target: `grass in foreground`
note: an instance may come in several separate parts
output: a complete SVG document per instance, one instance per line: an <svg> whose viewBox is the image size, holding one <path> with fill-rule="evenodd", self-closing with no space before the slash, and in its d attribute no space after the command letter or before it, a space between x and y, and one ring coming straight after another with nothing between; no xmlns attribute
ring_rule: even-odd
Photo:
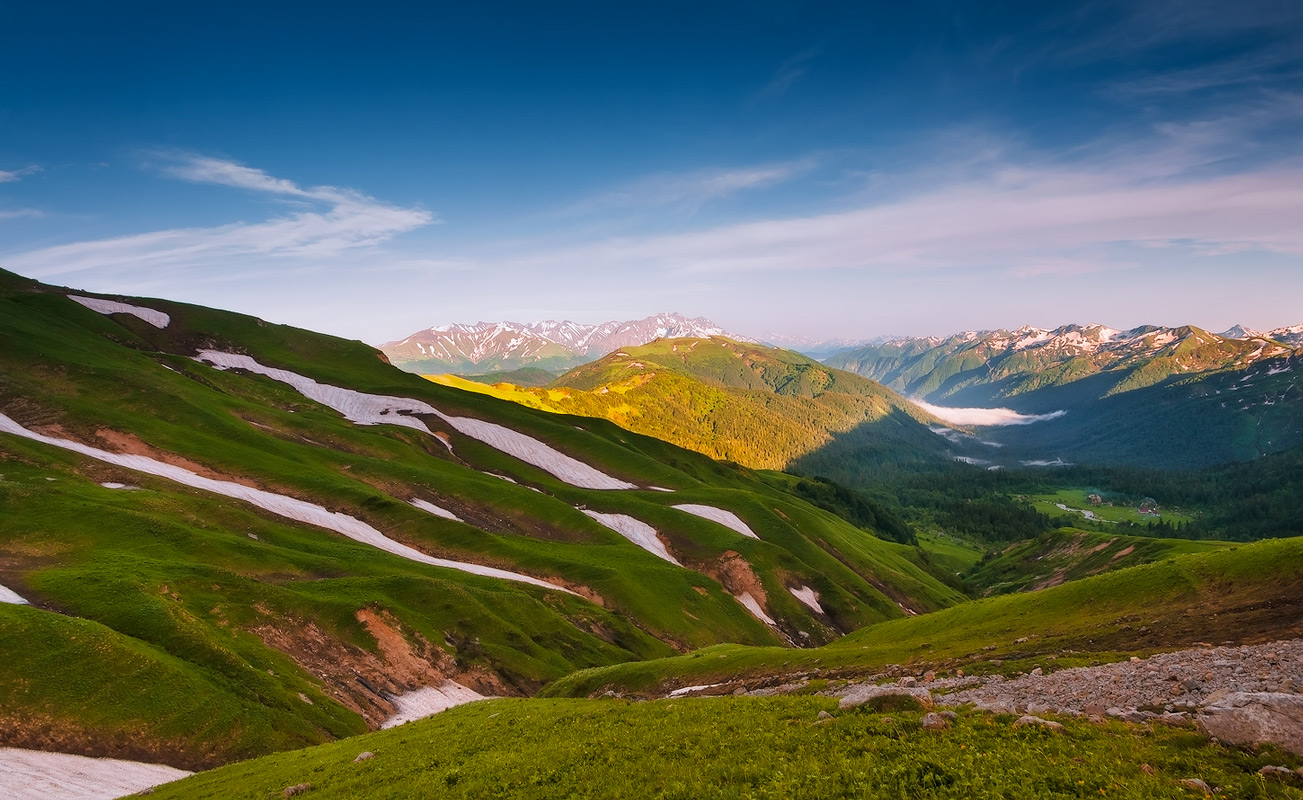
<svg viewBox="0 0 1303 800"><path fill-rule="evenodd" d="M1266 782L1256 771L1269 763L1296 767L1300 759L1269 749L1255 755L1222 747L1190 729L1062 720L1067 730L1058 733L1036 727L1012 728L1013 717L964 710L949 731L922 730L919 711L837 710L835 700L820 697L669 700L645 703L561 700L493 701L464 706L400 728L221 768L155 790L155 798L280 798L286 786L312 785L304 796L322 800L430 797L599 798L647 797L682 798L1185 798L1198 796L1177 782L1194 776L1236 798L1303 798L1300 787ZM355 763L356 756L369 750L375 757ZM820 710L834 716L821 722Z"/></svg>

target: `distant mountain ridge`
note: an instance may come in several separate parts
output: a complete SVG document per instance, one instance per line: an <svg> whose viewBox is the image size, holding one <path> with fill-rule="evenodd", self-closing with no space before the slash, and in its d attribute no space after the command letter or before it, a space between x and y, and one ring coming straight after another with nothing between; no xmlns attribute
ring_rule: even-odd
<svg viewBox="0 0 1303 800"><path fill-rule="evenodd" d="M828 365L872 378L908 395L939 402L963 394L968 402L980 405L1102 373L1112 373L1115 379L1100 396L1152 384L1171 375L1245 368L1261 360L1286 356L1303 343L1303 324L1261 333L1238 326L1219 336L1190 325L1173 328L1147 325L1123 331L1098 324L1069 324L1052 330L1025 326L1016 330L968 331L945 337L900 338L836 353L824 360Z"/></svg>
<svg viewBox="0 0 1303 800"><path fill-rule="evenodd" d="M676 313L661 313L638 320L612 321L596 324L549 320L534 323L486 322L437 326L417 332L401 340L387 343L380 347L393 364L409 372L507 371L529 367L551 370L566 370L625 347L634 347L662 338L727 336L735 339L748 340L728 332L710 320L702 317L688 318Z"/></svg>
<svg viewBox="0 0 1303 800"><path fill-rule="evenodd" d="M1055 416L1033 425L1011 426L986 432L955 456L978 465L1004 462L1124 464L1191 468L1254 458L1303 443L1303 348L1293 344L1303 327L1278 329L1261 334L1242 328L1232 329L1240 338L1214 334L1193 326L1175 327L1142 326L1125 331L1094 325L959 333L949 337L901 339L833 354L823 363L871 378L905 395L945 407L1006 407L1023 414Z"/></svg>

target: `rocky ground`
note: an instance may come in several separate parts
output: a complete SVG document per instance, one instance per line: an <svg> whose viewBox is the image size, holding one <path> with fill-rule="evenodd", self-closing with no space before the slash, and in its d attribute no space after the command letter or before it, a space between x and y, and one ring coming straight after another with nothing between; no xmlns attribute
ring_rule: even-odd
<svg viewBox="0 0 1303 800"><path fill-rule="evenodd" d="M1214 703L1232 693L1303 693L1303 638L1261 645L1201 647L1106 665L1042 672L1039 668L1018 677L960 677L914 682L929 689L942 704L973 703L981 707L1006 706L1011 710L1114 715L1127 712L1190 713Z"/></svg>
<svg viewBox="0 0 1303 800"><path fill-rule="evenodd" d="M851 705L890 691L911 695L929 705L972 705L995 712L1026 714L1059 714L1108 716L1130 722L1158 721L1179 724L1194 722L1207 733L1237 744L1271 742L1303 755L1303 638L1260 645L1201 647L1112 664L1045 672L1039 667L1019 676L961 676L936 678L931 674L901 677L888 687L871 683L854 684L837 691L844 705Z"/></svg>

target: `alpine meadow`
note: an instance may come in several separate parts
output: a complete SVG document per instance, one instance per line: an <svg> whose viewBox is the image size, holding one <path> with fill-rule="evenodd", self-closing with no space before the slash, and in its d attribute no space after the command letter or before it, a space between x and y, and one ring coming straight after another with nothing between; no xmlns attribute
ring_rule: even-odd
<svg viewBox="0 0 1303 800"><path fill-rule="evenodd" d="M9 3L0 87L0 796L7 800L511 798L1303 799L1303 6L1271 0L693 4L140 4Z"/></svg>

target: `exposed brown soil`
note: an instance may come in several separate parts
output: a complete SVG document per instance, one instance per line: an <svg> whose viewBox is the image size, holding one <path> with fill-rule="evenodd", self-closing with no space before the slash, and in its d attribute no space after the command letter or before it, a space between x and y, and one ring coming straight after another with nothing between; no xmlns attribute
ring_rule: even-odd
<svg viewBox="0 0 1303 800"><path fill-rule="evenodd" d="M321 681L327 694L341 704L362 716L371 728L376 728L397 709L387 697L427 686L436 686L457 673L455 658L415 633L404 633L400 622L387 612L363 608L357 612L357 618L377 641L379 653L373 653L335 638L312 622L282 618L268 621L251 629L268 645L284 653Z"/></svg>
<svg viewBox="0 0 1303 800"><path fill-rule="evenodd" d="M261 488L248 479L214 471L204 466L176 454L154 448L131 434L100 427L95 432L95 436L103 441L111 451L125 454L142 456L188 470L206 478L232 482L253 488ZM69 438L65 435L61 438Z"/></svg>
<svg viewBox="0 0 1303 800"><path fill-rule="evenodd" d="M705 571L733 595L751 594L765 611L769 613L767 594L759 578L751 566L739 552L728 550L723 553L714 564L708 566Z"/></svg>

